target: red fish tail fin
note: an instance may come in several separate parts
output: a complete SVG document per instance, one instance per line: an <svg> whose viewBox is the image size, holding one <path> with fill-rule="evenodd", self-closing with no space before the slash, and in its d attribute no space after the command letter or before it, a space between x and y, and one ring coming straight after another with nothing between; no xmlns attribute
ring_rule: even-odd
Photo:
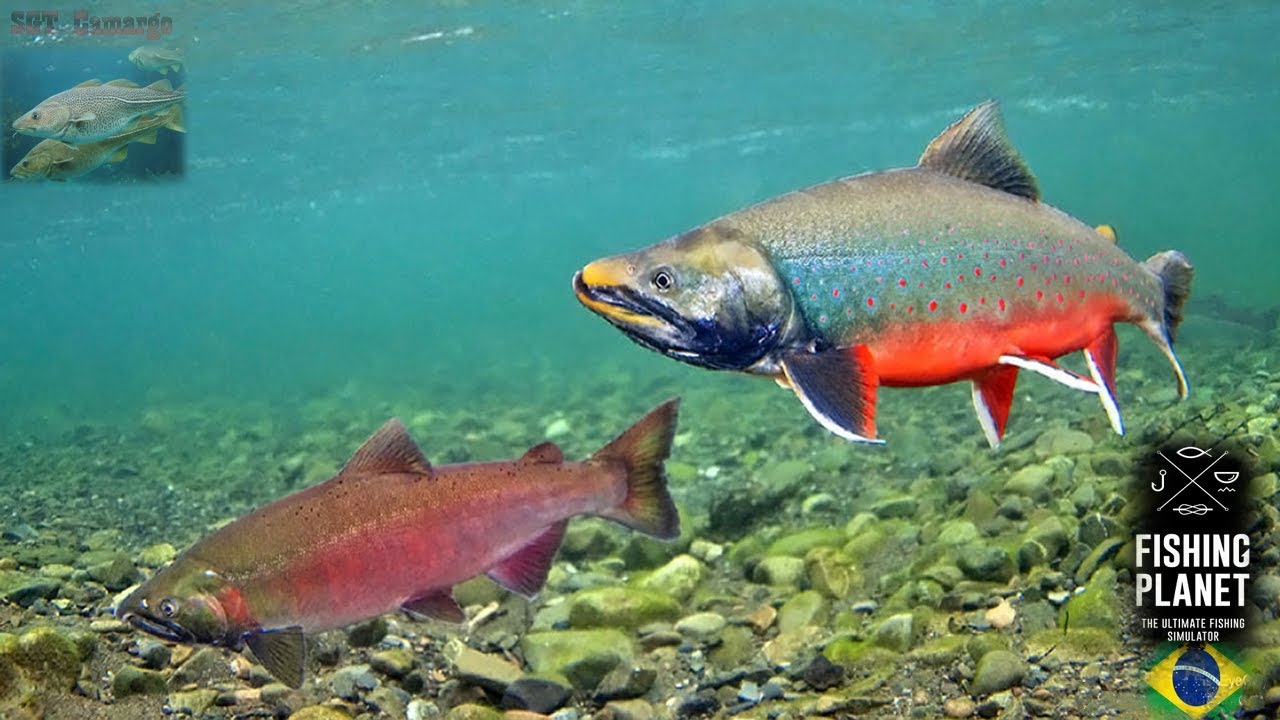
<svg viewBox="0 0 1280 720"><path fill-rule="evenodd" d="M679 536L679 519L677 510L667 488L663 464L669 455L676 427L679 399L673 398L660 405L592 456L594 460L616 462L624 467L628 493L622 504L601 515L638 531L660 539L673 539Z"/></svg>
<svg viewBox="0 0 1280 720"><path fill-rule="evenodd" d="M1177 328L1183 317L1183 306L1190 295L1193 269L1187 258L1180 252L1171 250L1158 253L1144 262L1143 266L1160 281L1163 293L1163 313L1161 317L1151 319L1140 325L1167 357L1174 369L1178 384L1179 397L1187 397L1188 387L1184 372L1172 348Z"/></svg>

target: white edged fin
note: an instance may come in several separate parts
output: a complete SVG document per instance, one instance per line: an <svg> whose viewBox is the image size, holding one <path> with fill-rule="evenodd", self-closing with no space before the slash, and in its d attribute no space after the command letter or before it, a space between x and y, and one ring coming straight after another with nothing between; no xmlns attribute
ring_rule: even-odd
<svg viewBox="0 0 1280 720"><path fill-rule="evenodd" d="M971 383L972 399L976 414L984 435L991 449L998 449L1000 442L1000 436L997 430L994 418L984 399L979 385L975 382Z"/></svg>
<svg viewBox="0 0 1280 720"><path fill-rule="evenodd" d="M1091 376L1098 389L1098 395L1114 431L1121 436L1125 435L1125 430L1122 418L1117 402L1111 389L1103 376L1098 363L1093 353L1088 349L1084 349L1084 354Z"/></svg>
<svg viewBox="0 0 1280 720"><path fill-rule="evenodd" d="M830 349L820 352L795 351L786 354L781 363L787 382L813 418L829 431L849 441L878 444L885 442L876 437L875 410L878 381L874 372L874 359L865 344L851 347Z"/></svg>
<svg viewBox="0 0 1280 720"><path fill-rule="evenodd" d="M1073 389L1091 393L1099 393L1099 387L1091 380L1078 375L1047 361L1021 356L1003 355L998 358L998 363L1015 366L1041 375Z"/></svg>
<svg viewBox="0 0 1280 720"><path fill-rule="evenodd" d="M1182 367L1165 332L1163 325L1155 320L1149 319L1139 324L1139 326L1157 346L1169 361L1174 371L1176 377L1179 399L1184 401L1189 395L1189 385Z"/></svg>

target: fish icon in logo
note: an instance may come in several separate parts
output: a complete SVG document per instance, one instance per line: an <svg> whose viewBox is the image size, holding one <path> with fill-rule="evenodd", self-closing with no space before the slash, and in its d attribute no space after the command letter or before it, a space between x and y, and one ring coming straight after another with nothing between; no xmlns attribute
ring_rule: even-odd
<svg viewBox="0 0 1280 720"><path fill-rule="evenodd" d="M1206 490L1198 481L1206 473L1219 461L1229 453L1225 452L1215 458L1193 477L1184 470L1176 463L1161 452L1156 453L1187 479L1187 483L1155 509L1162 511L1176 498L1189 488L1194 487L1224 510L1228 510L1226 506ZM1170 509L1184 516L1189 514L1204 515L1214 509L1203 503L1187 503L1185 497L1183 503ZM1186 446L1172 453L1186 459L1194 459L1211 456L1211 452L1195 446ZM1162 469L1160 473L1161 480L1158 488L1153 482L1152 491L1161 492L1164 488L1166 471ZM1214 474L1222 482L1222 476L1239 475L1238 471L1234 473L1219 471ZM1225 482L1234 481L1234 476Z"/></svg>

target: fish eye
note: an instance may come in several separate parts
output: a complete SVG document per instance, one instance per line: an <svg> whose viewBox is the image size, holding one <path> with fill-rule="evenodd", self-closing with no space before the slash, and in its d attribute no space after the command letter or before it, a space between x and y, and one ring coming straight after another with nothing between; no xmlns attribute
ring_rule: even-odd
<svg viewBox="0 0 1280 720"><path fill-rule="evenodd" d="M158 610L167 618L171 618L178 613L178 602L170 598L165 598L159 603Z"/></svg>
<svg viewBox="0 0 1280 720"><path fill-rule="evenodd" d="M652 285L658 290L664 292L671 289L675 286L675 278L670 268L659 268L654 272L651 278Z"/></svg>
<svg viewBox="0 0 1280 720"><path fill-rule="evenodd" d="M39 118L39 113L34 111L31 114L31 119L34 120L38 120Z"/></svg>

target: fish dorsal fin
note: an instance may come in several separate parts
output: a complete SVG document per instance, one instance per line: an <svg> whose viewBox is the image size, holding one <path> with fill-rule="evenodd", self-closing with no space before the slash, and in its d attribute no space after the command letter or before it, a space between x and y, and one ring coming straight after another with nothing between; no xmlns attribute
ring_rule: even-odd
<svg viewBox="0 0 1280 720"><path fill-rule="evenodd" d="M396 417L388 421L358 449L342 470L340 475L357 474L368 474L372 475L412 473L426 475L431 473L431 465L409 435L403 423Z"/></svg>
<svg viewBox="0 0 1280 720"><path fill-rule="evenodd" d="M922 167L1033 200L1039 200L1040 195L1035 178L1009 140L1002 122L997 101L988 100L975 108L945 130L928 145L917 164Z"/></svg>
<svg viewBox="0 0 1280 720"><path fill-rule="evenodd" d="M256 657L271 674L288 686L297 689L301 687L305 673L306 649L304 637L301 627L291 626L283 629L269 631L259 630L252 631L245 636L245 641Z"/></svg>
<svg viewBox="0 0 1280 720"><path fill-rule="evenodd" d="M1118 244L1118 236L1116 231L1113 226L1106 224L1096 226L1095 230L1098 234L1113 244Z"/></svg>
<svg viewBox="0 0 1280 720"><path fill-rule="evenodd" d="M549 442L543 442L530 449L517 461L522 464L558 464L564 462L564 457L562 451L555 443Z"/></svg>
<svg viewBox="0 0 1280 720"><path fill-rule="evenodd" d="M139 88L139 85L126 79L117 79L105 83L105 85L118 87Z"/></svg>
<svg viewBox="0 0 1280 720"><path fill-rule="evenodd" d="M172 84L166 79L161 79L147 86L147 89L149 89L167 92L173 92Z"/></svg>
<svg viewBox="0 0 1280 720"><path fill-rule="evenodd" d="M77 88L92 87L102 85L101 81L96 79L92 79L83 82L73 87Z"/></svg>

